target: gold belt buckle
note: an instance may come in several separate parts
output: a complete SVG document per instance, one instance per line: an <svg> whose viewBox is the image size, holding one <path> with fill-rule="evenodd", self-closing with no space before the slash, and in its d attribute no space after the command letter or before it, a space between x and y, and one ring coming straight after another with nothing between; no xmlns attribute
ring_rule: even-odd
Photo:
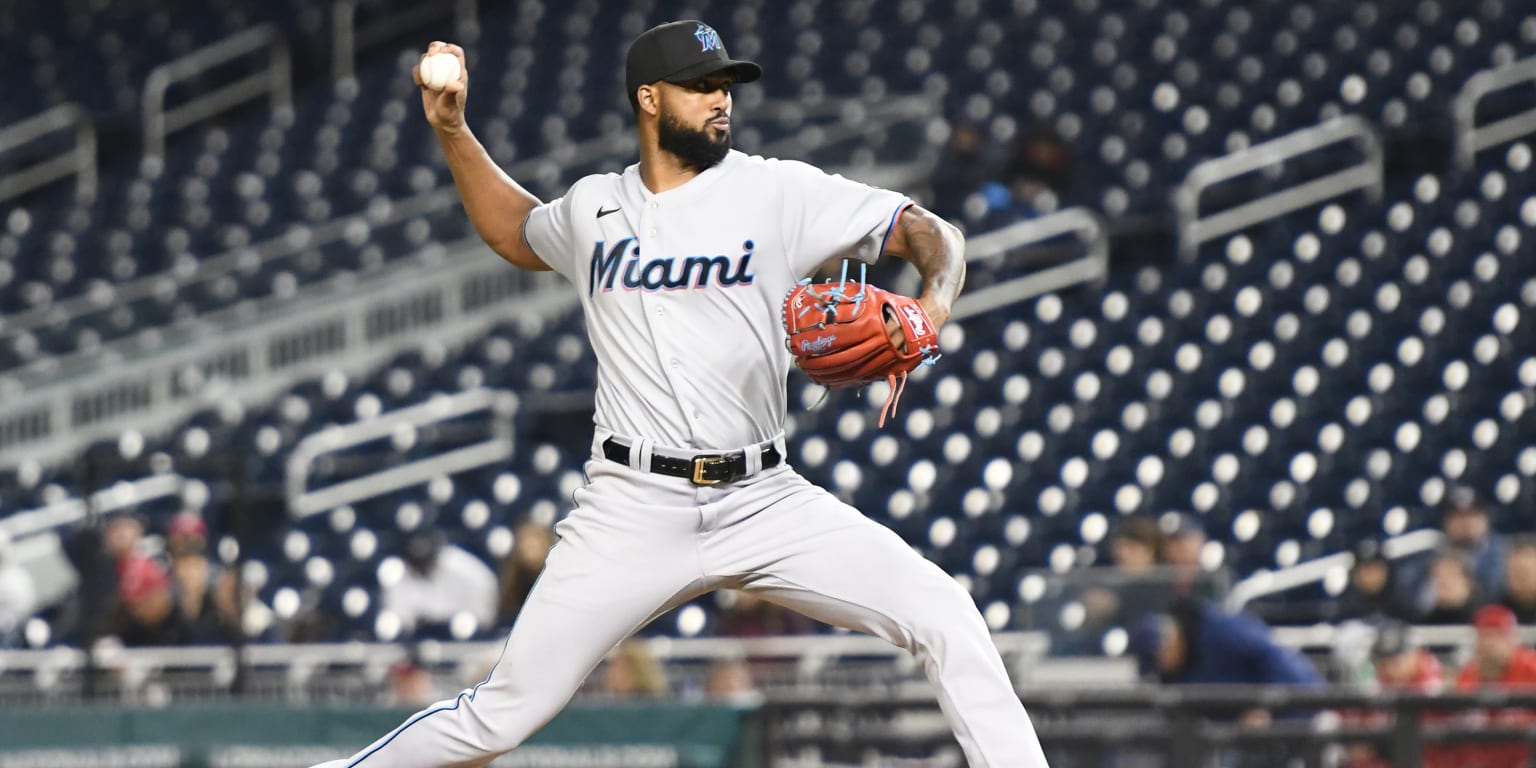
<svg viewBox="0 0 1536 768"><path fill-rule="evenodd" d="M721 480L705 479L704 474L706 467L728 463L728 458L716 456L698 456L693 459L693 469L692 482L696 485L705 486L719 484Z"/></svg>

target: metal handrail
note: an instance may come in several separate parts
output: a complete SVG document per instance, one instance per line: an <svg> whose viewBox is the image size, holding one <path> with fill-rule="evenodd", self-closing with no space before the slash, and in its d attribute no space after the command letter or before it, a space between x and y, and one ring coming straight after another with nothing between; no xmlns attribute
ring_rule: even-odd
<svg viewBox="0 0 1536 768"><path fill-rule="evenodd" d="M170 270L134 278L112 287L110 307L120 305L252 268L251 258L254 253L259 265L346 238L348 230L360 225L378 228L458 206L461 200L456 189L446 186L392 201L382 211L368 210L343 215L324 223L230 250L198 261L194 270ZM506 169L513 178L544 176L551 168L562 173L573 164L587 162L597 153L634 152L634 135L628 132L615 136L599 136L559 148L550 154L517 161ZM105 311L100 297L89 292L37 308L15 312L0 321L0 340L43 327L70 323L86 315ZM778 113L799 108L780 100L765 102L763 110ZM806 115L825 117L835 113L830 108L805 111ZM891 102L909 105L909 97L892 97ZM10 376L25 376L27 368L6 372Z"/></svg>
<svg viewBox="0 0 1536 768"><path fill-rule="evenodd" d="M1070 286L1102 279L1108 274L1110 249L1107 222L1097 212L1081 207L1072 207L1036 218L1015 223L981 235L966 238L966 261L989 259L1014 250L1073 233L1085 247L1085 254L1080 258L960 295L953 308L951 320L960 320ZM921 287L919 274L908 269L897 282L894 290L907 295L916 295Z"/></svg>
<svg viewBox="0 0 1536 768"><path fill-rule="evenodd" d="M659 661L674 661L752 658L799 658L808 660L842 657L877 658L901 658L908 652L884 640L863 634L807 635L743 638L683 638L655 637L641 640ZM411 656L413 649L397 643L348 642L303 644L253 644L243 647L246 662L254 666L308 669L356 665L386 667ZM174 667L180 670L213 669L229 662L231 649L225 646L128 648L115 651L115 658L122 666L155 669ZM426 642L414 650L427 663L482 665L487 657L494 658L504 641ZM0 650L0 668L15 673L51 668L83 665L84 652L70 647L26 650ZM1012 631L992 634L993 643L1003 655L1037 658L1045 653L1049 643L1044 633Z"/></svg>
<svg viewBox="0 0 1536 768"><path fill-rule="evenodd" d="M146 77L142 99L142 118L145 156L160 156L164 154L165 139L167 135L266 94L274 109L291 106L291 59L287 41L272 24L264 24L236 34L155 68ZM166 93L172 85L194 78L221 64L258 52L265 52L269 58L267 66L252 74L195 98L169 111L165 107Z"/></svg>
<svg viewBox="0 0 1536 768"><path fill-rule="evenodd" d="M490 255L478 240L467 240L447 249L433 246L437 259L414 259L365 281L335 281L331 292L295 299L273 299L252 313L233 308L203 324L188 326L154 350L122 353L105 365L91 366L42 384L19 385L0 377L0 435L11 437L0 444L0 467L29 459L46 462L65 458L92 440L110 437L127 428L146 430L164 428L188 413L220 401L258 402L282 392L295 380L336 369L360 373L430 338L446 342L478 333L507 312L555 313L575 304L578 298L555 273L516 271ZM442 311L387 337L369 337L369 318L426 301ZM202 380L190 387L183 379L190 371ZM99 402L113 406L110 411L89 411ZM333 294L343 292L347 300L338 302Z"/></svg>
<svg viewBox="0 0 1536 768"><path fill-rule="evenodd" d="M12 199L57 180L74 175L76 182L76 194L83 200L93 199L97 191L97 140L95 127L88 113L76 102L59 105L0 129L0 155L56 132L73 130L75 144L66 152L40 161L28 167L9 172L0 177L0 202Z"/></svg>
<svg viewBox="0 0 1536 768"><path fill-rule="evenodd" d="M509 391L480 388L457 393L435 395L422 403L349 424L332 426L301 439L293 449L285 465L285 485L291 514L302 517L423 483L432 478L503 461L511 457L513 446L510 420L518 405L517 397ZM482 410L492 411L490 438L481 442L317 490L308 489L310 467L317 458L386 437L402 426L418 427L459 417Z"/></svg>
<svg viewBox="0 0 1536 768"><path fill-rule="evenodd" d="M1362 118L1351 114L1197 164L1171 196L1178 226L1180 255L1187 260L1193 258L1202 243L1319 202L1359 189L1366 189L1375 199L1381 195L1384 176L1384 157L1382 143L1375 127ZM1364 156L1362 161L1319 178L1277 191L1215 214L1200 215L1200 200L1203 193L1214 185L1344 141L1356 142Z"/></svg>
<svg viewBox="0 0 1536 768"><path fill-rule="evenodd" d="M180 474L162 474L114 484L91 495L89 506L85 499L69 498L38 508L18 512L0 519L0 531L19 541L27 537L83 520L92 507L98 512L107 513L140 505L146 502L179 494L188 481Z"/></svg>
<svg viewBox="0 0 1536 768"><path fill-rule="evenodd" d="M1453 101L1453 113L1455 128L1455 161L1461 170L1471 169L1476 154L1492 147L1536 132L1536 107L1482 126L1476 125L1476 109L1482 99L1494 92L1536 79L1536 57L1530 57L1497 69L1480 71L1469 78Z"/></svg>
<svg viewBox="0 0 1536 768"><path fill-rule="evenodd" d="M429 21L452 15L461 36L478 16L477 0L455 0L451 3L421 3L411 8L376 20L360 29L356 25L357 0L340 0L331 6L332 39L331 50L332 79L342 79L354 76L357 51L404 31L414 29Z"/></svg>
<svg viewBox="0 0 1536 768"><path fill-rule="evenodd" d="M1236 584L1228 594L1227 605L1233 609L1240 609L1256 599L1299 587L1324 581L1333 573L1346 572L1354 565L1355 558L1352 552L1339 552L1276 570L1259 570ZM1397 559L1436 549L1443 542L1443 534L1434 529L1420 529L1387 539L1382 546L1383 555L1389 559Z"/></svg>

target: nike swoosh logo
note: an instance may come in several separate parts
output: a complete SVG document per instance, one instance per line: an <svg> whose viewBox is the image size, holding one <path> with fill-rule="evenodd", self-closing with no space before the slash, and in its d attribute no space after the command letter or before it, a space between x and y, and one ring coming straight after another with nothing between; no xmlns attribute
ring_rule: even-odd
<svg viewBox="0 0 1536 768"><path fill-rule="evenodd" d="M622 207L616 207L613 209L605 210L600 207L596 215L596 218L601 218L608 215L619 211Z"/></svg>

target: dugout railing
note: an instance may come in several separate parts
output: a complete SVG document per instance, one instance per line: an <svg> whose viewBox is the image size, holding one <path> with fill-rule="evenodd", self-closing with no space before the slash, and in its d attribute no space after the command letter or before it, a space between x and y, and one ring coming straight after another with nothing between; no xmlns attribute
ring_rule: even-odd
<svg viewBox="0 0 1536 768"><path fill-rule="evenodd" d="M1353 688L1307 689L1234 686L1141 687L1108 690L1061 688L1026 691L1020 694L1055 768L1125 765L1200 768L1207 766L1304 766L1311 768L1340 765L1340 753L1348 745L1370 745L1396 768L1420 768L1426 749L1451 745L1536 744L1536 727L1500 723L1490 711L1536 710L1536 693L1497 690L1433 695ZM825 693L770 697L758 712L769 766L843 766L859 756L928 761L922 765L938 765L959 750L930 697ZM1243 725L1239 714L1257 708L1278 714L1265 725ZM1340 713L1386 715L1382 725L1353 725Z"/></svg>

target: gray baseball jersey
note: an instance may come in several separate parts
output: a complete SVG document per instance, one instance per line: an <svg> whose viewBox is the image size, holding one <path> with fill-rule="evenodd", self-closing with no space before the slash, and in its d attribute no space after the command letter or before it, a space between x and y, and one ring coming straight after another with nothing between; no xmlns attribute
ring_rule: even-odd
<svg viewBox="0 0 1536 768"><path fill-rule="evenodd" d="M845 256L871 262L877 258L900 211L912 202L905 196L828 174L802 162L770 159L731 151L723 161L680 187L655 195L644 186L636 164L621 173L585 176L563 197L534 209L524 231L529 244L545 263L571 280L579 291L599 367L595 419L598 428L620 435L650 438L660 445L715 451L736 449L774 439L781 432L786 412L785 380L791 363L778 318L782 302L795 283L829 260Z"/></svg>

